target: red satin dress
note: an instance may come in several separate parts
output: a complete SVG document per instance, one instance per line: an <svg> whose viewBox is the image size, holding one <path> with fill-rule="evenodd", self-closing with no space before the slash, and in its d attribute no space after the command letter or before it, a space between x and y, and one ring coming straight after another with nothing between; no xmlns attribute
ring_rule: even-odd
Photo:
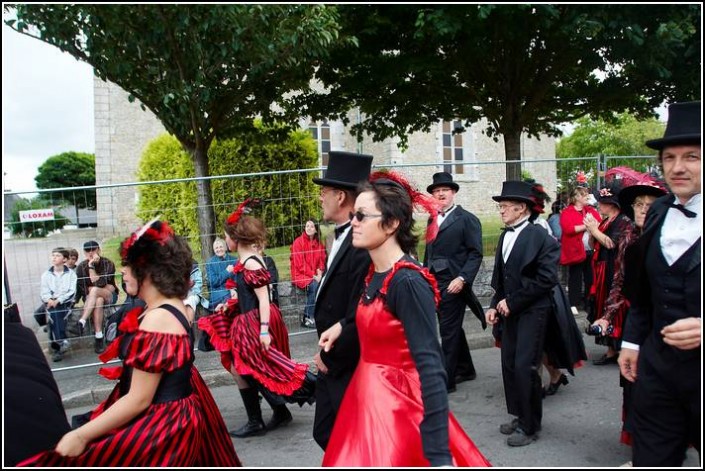
<svg viewBox="0 0 705 471"><path fill-rule="evenodd" d="M322 466L359 467L429 467L429 462L423 454L420 426L424 413L419 375L409 349L402 322L390 313L381 295L367 305L361 302L357 307L356 322L359 337L361 354L359 362L343 399L323 460ZM453 416L449 413L449 446L454 466L471 467L487 467L491 466ZM400 268L412 268L420 271L428 279L429 273L408 262L398 262L385 280L381 292L385 293L394 273Z"/></svg>

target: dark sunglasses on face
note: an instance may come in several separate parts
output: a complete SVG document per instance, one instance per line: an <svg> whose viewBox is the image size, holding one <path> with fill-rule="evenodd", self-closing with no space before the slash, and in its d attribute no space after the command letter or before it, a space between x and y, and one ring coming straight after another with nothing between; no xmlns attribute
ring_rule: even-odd
<svg viewBox="0 0 705 471"><path fill-rule="evenodd" d="M382 217L382 214L366 214L358 210L359 211L353 212L355 213L351 212L349 214L350 219L357 219L357 221L361 222L366 218L371 218Z"/></svg>

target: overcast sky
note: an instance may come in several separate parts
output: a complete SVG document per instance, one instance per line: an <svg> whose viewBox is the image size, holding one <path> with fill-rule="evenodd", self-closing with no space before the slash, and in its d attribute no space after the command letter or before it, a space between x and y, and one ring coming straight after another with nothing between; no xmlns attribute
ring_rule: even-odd
<svg viewBox="0 0 705 471"><path fill-rule="evenodd" d="M2 24L2 60L3 182L3 190L21 191L36 189L34 178L40 165L49 157L68 151L94 153L93 90L93 71L91 67L54 47L35 39L20 34Z"/></svg>

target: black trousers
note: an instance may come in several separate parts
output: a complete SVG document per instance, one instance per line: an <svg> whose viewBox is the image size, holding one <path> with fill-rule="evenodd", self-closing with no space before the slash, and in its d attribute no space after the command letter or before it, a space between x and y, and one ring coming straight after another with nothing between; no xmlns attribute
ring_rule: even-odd
<svg viewBox="0 0 705 471"><path fill-rule="evenodd" d="M442 296L438 309L439 327L444 358L444 363L448 378L447 388L455 387L455 375L472 375L476 373L469 347L463 327L463 323L466 306L462 294L448 294L446 285L439 286Z"/></svg>
<svg viewBox="0 0 705 471"><path fill-rule="evenodd" d="M641 467L682 467L688 446L692 445L700 453L702 408L701 399L701 366L699 358L688 361L680 361L676 359L670 363L674 366L663 371L658 371L640 354L638 365L638 379L634 384L632 394L632 408L628 417L628 427L633 436L633 465ZM664 355L662 350L658 355Z"/></svg>
<svg viewBox="0 0 705 471"><path fill-rule="evenodd" d="M333 377L319 372L317 376L316 387L316 404L313 429L313 437L317 444L325 451L329 441L335 421L338 412L346 389L352 377L353 371L349 371L337 377Z"/></svg>
<svg viewBox="0 0 705 471"><path fill-rule="evenodd" d="M586 259L580 263L568 266L568 294L571 305L580 308L587 308L587 301L593 281L592 260L593 251L588 251Z"/></svg>
<svg viewBox="0 0 705 471"><path fill-rule="evenodd" d="M512 312L509 317L504 319L504 326L501 347L502 371L506 402L509 414L517 416L519 420L519 425L526 434L532 434L540 430L542 417L542 387L541 380L538 370L543 356L546 324L550 307L544 308L533 308L529 311L519 312Z"/></svg>

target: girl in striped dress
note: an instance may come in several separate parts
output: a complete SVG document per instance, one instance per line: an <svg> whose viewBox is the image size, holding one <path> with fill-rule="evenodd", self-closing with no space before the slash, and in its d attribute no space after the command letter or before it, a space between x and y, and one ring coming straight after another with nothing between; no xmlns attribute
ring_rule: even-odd
<svg viewBox="0 0 705 471"><path fill-rule="evenodd" d="M120 324L121 334L100 357L104 362L118 356L123 360L123 367L101 369L101 375L120 380L108 399L93 412L88 422L64 435L54 450L43 452L23 462L19 466L72 467L241 466L221 415L210 393L193 363L193 343L182 300L189 291L192 254L187 242L175 235L167 223L153 220L122 243L121 250L123 279L129 295L137 295L146 302L146 307L133 309Z"/></svg>
<svg viewBox="0 0 705 471"><path fill-rule="evenodd" d="M294 362L290 358L288 333L277 304L271 302L271 278L261 254L266 240L266 228L259 219L243 214L251 200L246 200L227 220L225 226L225 237L229 250L238 252L238 263L227 268L232 277L226 285L235 294L225 304L216 307L216 314L200 318L198 325L210 338L211 343L221 354L222 365L234 376L248 416L248 423L230 433L233 437L261 436L268 431L290 422L292 417L286 406L286 402L302 404L314 402L315 376L309 372L307 364ZM260 391L274 411L271 420L265 425L262 418L259 400Z"/></svg>

